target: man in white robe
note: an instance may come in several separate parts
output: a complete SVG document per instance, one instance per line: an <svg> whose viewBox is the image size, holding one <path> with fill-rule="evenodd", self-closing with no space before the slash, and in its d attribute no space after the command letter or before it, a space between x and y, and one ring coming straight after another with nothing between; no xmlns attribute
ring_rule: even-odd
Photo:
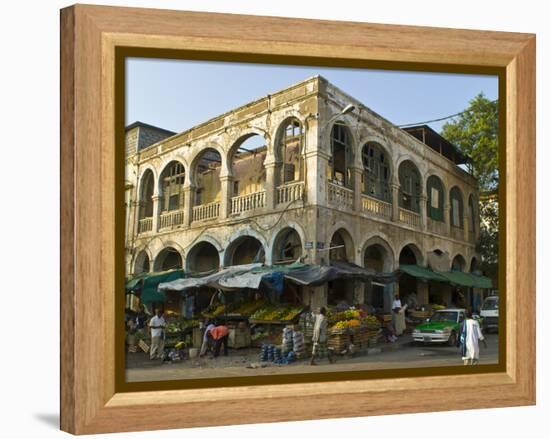
<svg viewBox="0 0 550 439"><path fill-rule="evenodd" d="M402 335L406 327L405 322L405 316L406 304L403 308L398 294L396 294L395 299L392 304L392 321L395 332L395 335L399 336Z"/></svg>
<svg viewBox="0 0 550 439"><path fill-rule="evenodd" d="M465 365L475 365L479 363L479 342L481 341L486 348L486 343L479 324L477 321L472 318L472 314L469 310L466 315L466 319L463 324L464 325L461 332L461 342L463 343L462 356Z"/></svg>

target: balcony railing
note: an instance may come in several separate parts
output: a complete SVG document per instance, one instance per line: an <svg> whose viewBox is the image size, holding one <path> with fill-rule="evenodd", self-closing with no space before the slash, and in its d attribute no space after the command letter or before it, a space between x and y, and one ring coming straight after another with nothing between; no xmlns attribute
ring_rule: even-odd
<svg viewBox="0 0 550 439"><path fill-rule="evenodd" d="M176 211L171 211L163 213L160 216L159 226L159 230L176 227L184 223L184 210L178 210Z"/></svg>
<svg viewBox="0 0 550 439"><path fill-rule="evenodd" d="M220 202L214 202L210 203L193 207L193 221L203 221L213 219L218 217L220 212Z"/></svg>
<svg viewBox="0 0 550 439"><path fill-rule="evenodd" d="M144 218L139 220L138 227L138 233L144 233L152 231L153 220L152 216L148 218Z"/></svg>
<svg viewBox="0 0 550 439"><path fill-rule="evenodd" d="M428 231L436 234L443 235L447 235L447 224L441 221L438 221L431 218L427 218L427 225Z"/></svg>
<svg viewBox="0 0 550 439"><path fill-rule="evenodd" d="M391 219L392 211L392 206L391 204L375 198L362 194L362 211L365 212L371 213L386 219Z"/></svg>
<svg viewBox="0 0 550 439"><path fill-rule="evenodd" d="M288 183L277 187L277 204L292 202L303 198L304 186L304 182L296 182L292 183Z"/></svg>
<svg viewBox="0 0 550 439"><path fill-rule="evenodd" d="M353 190L328 181L328 198L330 203L335 205L339 207L343 207L349 209L353 209L354 192Z"/></svg>
<svg viewBox="0 0 550 439"><path fill-rule="evenodd" d="M240 196L232 197L231 202L231 213L236 214L265 207L266 201L266 193L265 191L266 190L254 193Z"/></svg>
<svg viewBox="0 0 550 439"><path fill-rule="evenodd" d="M454 239L463 241L464 239L464 229L459 227L453 226L451 226L451 237Z"/></svg>
<svg viewBox="0 0 550 439"><path fill-rule="evenodd" d="M421 222L419 213L413 212L403 208L399 208L399 221L412 227L419 227Z"/></svg>

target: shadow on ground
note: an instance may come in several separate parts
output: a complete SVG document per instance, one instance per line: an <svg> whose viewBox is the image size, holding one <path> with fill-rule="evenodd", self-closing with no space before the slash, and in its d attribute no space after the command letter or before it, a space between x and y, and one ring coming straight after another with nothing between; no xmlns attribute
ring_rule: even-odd
<svg viewBox="0 0 550 439"><path fill-rule="evenodd" d="M57 430L59 429L60 425L60 418L58 413L36 413L35 412L34 417L46 425Z"/></svg>

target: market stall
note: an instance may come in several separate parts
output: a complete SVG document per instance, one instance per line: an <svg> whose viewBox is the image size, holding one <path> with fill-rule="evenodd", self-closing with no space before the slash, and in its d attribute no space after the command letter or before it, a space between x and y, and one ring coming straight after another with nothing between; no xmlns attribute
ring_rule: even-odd
<svg viewBox="0 0 550 439"><path fill-rule="evenodd" d="M179 295L173 295L158 291L158 285L163 282L168 282L185 277L184 271L178 269L159 272L142 273L127 280L125 287L126 293L126 320L128 347L128 352L136 352L135 346L142 345L144 350L150 343L150 337L147 325L148 318L153 315L155 309L160 308L164 310L167 324L165 347L171 347L183 339L181 324L183 304Z"/></svg>

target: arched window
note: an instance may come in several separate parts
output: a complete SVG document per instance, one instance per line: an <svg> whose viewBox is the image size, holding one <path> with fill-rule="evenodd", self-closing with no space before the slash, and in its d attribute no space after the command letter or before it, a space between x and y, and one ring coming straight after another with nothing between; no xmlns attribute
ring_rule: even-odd
<svg viewBox="0 0 550 439"><path fill-rule="evenodd" d="M389 202L391 201L391 194L389 188L390 175L389 158L381 147L377 144L373 142L369 142L363 146L362 153L362 160L364 169L363 182L364 187L363 189L366 194L372 197Z"/></svg>
<svg viewBox="0 0 550 439"><path fill-rule="evenodd" d="M151 170L146 170L142 178L140 191L139 198L139 219L150 218L153 216L153 202L152 198L154 191L154 178L153 174Z"/></svg>
<svg viewBox="0 0 550 439"><path fill-rule="evenodd" d="M452 262L451 269L453 271L457 271L464 272L466 267L466 262L463 256L459 254L460 255L456 255Z"/></svg>
<svg viewBox="0 0 550 439"><path fill-rule="evenodd" d="M279 151L278 151L280 163L279 178L279 184L303 180L303 157L302 159L304 131L301 124L297 119L293 118L282 127L279 144Z"/></svg>
<svg viewBox="0 0 550 439"><path fill-rule="evenodd" d="M196 160L196 164L193 169L194 181L196 185L194 205L197 206L220 201L221 195L221 189L220 174L222 161L221 156L217 150L210 148L206 148Z"/></svg>
<svg viewBox="0 0 550 439"><path fill-rule="evenodd" d="M241 197L247 195L257 194L265 190L266 178L266 172L264 164L267 152L266 140L263 136L253 133L249 133L240 137L232 146L230 150L229 157L230 167L233 178L232 197ZM263 207L263 202L255 202L242 204L239 202L233 206L232 213L239 213L244 210L248 210Z"/></svg>
<svg viewBox="0 0 550 439"><path fill-rule="evenodd" d="M348 128L345 125L336 123L333 127L331 133L331 167L332 171L331 180L335 183L348 187L352 187L352 178L350 166L352 162L351 139L351 135Z"/></svg>
<svg viewBox="0 0 550 439"><path fill-rule="evenodd" d="M241 265L260 262L265 262L265 250L261 242L255 237L245 235L238 238L227 247L225 254L225 266Z"/></svg>
<svg viewBox="0 0 550 439"><path fill-rule="evenodd" d="M451 189L450 194L450 203L451 225L454 227L463 228L463 208L464 210L462 194L459 188L455 186Z"/></svg>
<svg viewBox="0 0 550 439"><path fill-rule="evenodd" d="M421 192L421 179L419 171L411 161L404 161L399 167L399 171L398 171L400 187L399 206L408 210L419 213L420 211L420 207L419 203Z"/></svg>
<svg viewBox="0 0 550 439"><path fill-rule="evenodd" d="M177 250L172 247L166 247L159 253L155 259L154 264L155 271L164 271L176 269L182 269L182 259L180 254Z"/></svg>
<svg viewBox="0 0 550 439"><path fill-rule="evenodd" d="M346 261L348 262L353 261L354 255L353 239L348 231L342 228L335 231L330 240L329 261Z"/></svg>
<svg viewBox="0 0 550 439"><path fill-rule="evenodd" d="M138 254L136 258L134 270L135 275L143 273L151 271L150 270L150 262L149 257L146 251L142 250Z"/></svg>
<svg viewBox="0 0 550 439"><path fill-rule="evenodd" d="M272 259L274 263L286 263L295 261L302 256L302 243L298 233L294 228L287 227L279 232L273 246L273 255Z"/></svg>
<svg viewBox="0 0 550 439"><path fill-rule="evenodd" d="M186 260L187 266L187 270L193 273L202 273L211 271L219 268L220 264L219 252L210 242L202 241L193 246L189 252Z"/></svg>
<svg viewBox="0 0 550 439"><path fill-rule="evenodd" d="M428 178L427 183L427 213L428 217L436 221L444 222L444 190L442 182L437 176L432 175Z"/></svg>
<svg viewBox="0 0 550 439"><path fill-rule="evenodd" d="M174 161L169 164L161 174L161 191L162 197L161 212L179 210L184 206L184 194L183 190L185 178L185 173L183 165L181 163Z"/></svg>

